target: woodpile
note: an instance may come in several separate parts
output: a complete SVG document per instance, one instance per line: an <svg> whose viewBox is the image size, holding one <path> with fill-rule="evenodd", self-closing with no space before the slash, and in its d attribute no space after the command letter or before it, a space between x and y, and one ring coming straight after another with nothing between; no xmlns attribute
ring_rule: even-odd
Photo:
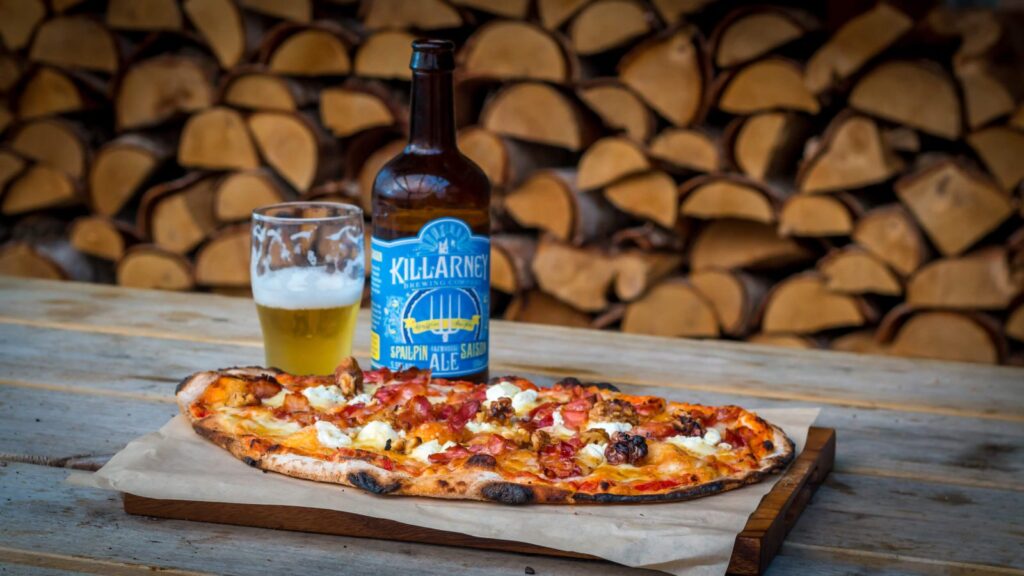
<svg viewBox="0 0 1024 576"><path fill-rule="evenodd" d="M753 3L724 0L176 0L84 2L0 1L0 273L164 289L247 293L250 212L261 205L296 199L333 199L369 206L371 182L382 165L402 148L407 127L410 42L421 35L449 38L458 44L456 86L460 147L484 169L494 188L492 270L494 317L673 337L724 338L761 344L991 363L1024 363L1024 87L1020 21L985 11L957 12L925 2Z"/></svg>

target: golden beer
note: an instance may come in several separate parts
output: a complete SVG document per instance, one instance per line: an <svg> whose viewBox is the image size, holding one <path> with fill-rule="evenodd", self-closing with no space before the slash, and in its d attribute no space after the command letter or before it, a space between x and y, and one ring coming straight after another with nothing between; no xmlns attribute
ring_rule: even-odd
<svg viewBox="0 0 1024 576"><path fill-rule="evenodd" d="M345 306L327 308L297 309L277 308L256 304L264 338L266 364L296 374L331 374L342 359L351 354L354 330L359 309L359 300Z"/></svg>

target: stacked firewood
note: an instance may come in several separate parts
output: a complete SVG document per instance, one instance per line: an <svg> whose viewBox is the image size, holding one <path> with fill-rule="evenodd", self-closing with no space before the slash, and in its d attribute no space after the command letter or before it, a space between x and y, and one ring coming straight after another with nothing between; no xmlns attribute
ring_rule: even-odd
<svg viewBox="0 0 1024 576"><path fill-rule="evenodd" d="M984 11L953 12L922 1L795 3L777 6L713 0L166 0L0 0L0 214L0 273L111 282L127 286L240 293L248 290L248 216L255 206L301 198L339 199L368 206L371 182L381 166L402 147L407 124L410 41L419 36L448 37L459 44L457 82L460 147L484 168L494 187L493 314L514 320L605 328L664 336L735 339L768 344L995 363L1017 362L1024 339L1024 184L1024 68L1013 44L1024 32L1011 15Z"/></svg>

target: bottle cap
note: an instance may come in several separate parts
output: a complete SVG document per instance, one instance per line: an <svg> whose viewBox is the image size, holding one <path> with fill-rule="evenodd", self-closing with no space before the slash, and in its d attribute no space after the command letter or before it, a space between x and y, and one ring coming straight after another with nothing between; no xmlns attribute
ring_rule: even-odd
<svg viewBox="0 0 1024 576"><path fill-rule="evenodd" d="M455 69L454 54L455 44L449 40L430 39L419 39L412 42L413 52L410 68L415 71L451 71Z"/></svg>

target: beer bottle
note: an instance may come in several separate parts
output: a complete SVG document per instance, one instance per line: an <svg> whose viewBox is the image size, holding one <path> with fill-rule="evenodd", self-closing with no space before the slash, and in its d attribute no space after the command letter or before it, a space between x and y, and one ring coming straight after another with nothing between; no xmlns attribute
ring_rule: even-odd
<svg viewBox="0 0 1024 576"><path fill-rule="evenodd" d="M403 151L384 166L375 179L372 198L371 357L373 367L396 370L408 367L430 368L436 377L485 381L488 373L489 266L490 252L489 227L490 184L483 172L459 151L456 144L453 89L454 43L440 40L418 40L413 43L410 139Z"/></svg>

